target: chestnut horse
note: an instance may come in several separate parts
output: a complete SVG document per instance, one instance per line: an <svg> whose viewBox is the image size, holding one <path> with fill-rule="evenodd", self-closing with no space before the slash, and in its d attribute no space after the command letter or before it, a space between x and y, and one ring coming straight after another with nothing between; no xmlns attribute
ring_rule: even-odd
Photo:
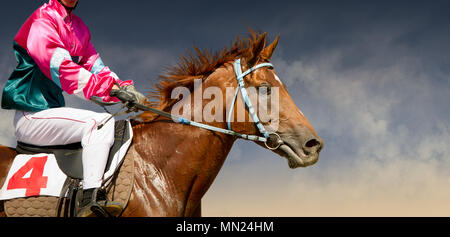
<svg viewBox="0 0 450 237"><path fill-rule="evenodd" d="M170 119L145 111L132 122L134 137L129 152L133 152L135 165L135 182L129 202L121 216L201 216L201 200L220 170L237 137L175 122ZM201 78L202 90L211 87L219 87L224 93L226 87L237 87L236 75L233 66L234 59L241 59L243 71L261 63L268 63L278 43L279 36L270 45L266 45L266 34L252 32L247 40L237 40L231 46L213 55L196 49L196 53L182 58L179 64L163 75L152 96L157 98L158 102L146 102L151 106L169 112L176 103L190 103L194 109L193 100L171 99L171 92L178 87L185 87L195 93L194 79ZM257 88L267 86L279 88L279 115L277 119L279 123L277 132L283 143L274 152L286 158L291 168L304 167L316 164L323 142L312 127L307 119L297 107L273 69L269 67L261 67L245 77L245 86ZM13 148L0 146L0 186L3 183L16 152ZM232 130L239 133L261 135L259 130L252 120L241 122L235 120L231 124ZM227 121L224 117L222 121L204 122L209 125L225 129L227 128ZM243 102L234 104L233 115L237 116L238 106L245 106ZM248 108L244 107L246 117L250 117ZM254 141L259 145L264 146L264 142ZM3 211L3 203L0 203L0 211ZM224 104L223 109L225 115L227 110ZM223 97L230 97L225 92Z"/></svg>

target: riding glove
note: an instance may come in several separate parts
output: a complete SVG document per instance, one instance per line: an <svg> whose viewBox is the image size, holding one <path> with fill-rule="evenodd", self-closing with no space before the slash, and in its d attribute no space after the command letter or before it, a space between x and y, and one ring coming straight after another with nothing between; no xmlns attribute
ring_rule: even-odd
<svg viewBox="0 0 450 237"><path fill-rule="evenodd" d="M124 103L128 102L129 103L133 104L138 103L142 103L144 102L146 98L144 95L137 91L133 85L129 85L121 87L120 86L120 90L114 89L111 90L110 95L117 98Z"/></svg>
<svg viewBox="0 0 450 237"><path fill-rule="evenodd" d="M143 94L139 92L135 89L134 85L127 85L122 87L125 91L132 93L137 97L138 102L142 104L144 101L145 103L146 98Z"/></svg>

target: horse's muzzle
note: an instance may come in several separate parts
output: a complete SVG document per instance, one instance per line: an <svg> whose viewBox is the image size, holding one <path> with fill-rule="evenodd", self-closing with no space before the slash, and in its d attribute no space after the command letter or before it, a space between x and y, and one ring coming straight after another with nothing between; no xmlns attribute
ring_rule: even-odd
<svg viewBox="0 0 450 237"><path fill-rule="evenodd" d="M315 135L302 133L301 135L296 136L292 134L283 136L283 133L281 136L283 143L278 149L282 152L282 156L284 156L288 161L289 167L293 169L300 167L305 167L310 166L314 164L318 161L319 154L324 144L321 138Z"/></svg>

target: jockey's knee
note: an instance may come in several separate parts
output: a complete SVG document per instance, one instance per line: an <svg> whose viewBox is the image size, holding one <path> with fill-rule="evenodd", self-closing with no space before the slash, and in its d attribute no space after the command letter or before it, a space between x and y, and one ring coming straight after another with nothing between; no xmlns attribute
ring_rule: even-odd
<svg viewBox="0 0 450 237"><path fill-rule="evenodd" d="M110 146L112 146L114 142L114 136L115 128L114 130L115 118L108 119L110 118L111 115L107 113L100 113L97 118L91 120L91 122L87 125L89 130L85 135L82 141L83 145L102 144L107 144ZM100 125L104 125L102 126L99 128ZM105 121L109 119L110 121Z"/></svg>
<svg viewBox="0 0 450 237"><path fill-rule="evenodd" d="M112 146L114 142L115 124L115 120L113 116L109 121L107 121L105 125L100 129L100 131L102 138L104 138L104 142L110 144L108 145ZM102 123L108 119L111 115L107 113L103 113L106 114L106 118L102 121ZM105 129L102 132L101 130ZM98 128L97 129L98 131Z"/></svg>

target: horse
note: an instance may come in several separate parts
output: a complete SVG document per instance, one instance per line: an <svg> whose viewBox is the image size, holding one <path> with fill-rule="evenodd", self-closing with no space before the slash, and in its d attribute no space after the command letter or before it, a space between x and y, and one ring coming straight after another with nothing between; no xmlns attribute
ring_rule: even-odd
<svg viewBox="0 0 450 237"><path fill-rule="evenodd" d="M134 181L131 196L127 205L121 216L126 217L161 216L178 217L201 216L201 200L215 179L234 143L239 137L187 125L150 112L142 112L131 121L134 136L129 151L134 157ZM233 62L239 57L243 71L264 63L269 63L279 41L279 34L273 42L267 45L266 33L252 31L246 40L237 39L231 45L214 54L195 48L195 52L181 57L178 64L169 68L160 78L149 98L157 98L153 101L147 100L146 104L167 112L177 105L186 105L194 108L194 98L183 99L171 97L174 90L179 87L187 88L192 92L202 91L212 87L221 88L224 101L229 98L230 94L225 93L226 87L238 88ZM281 144L270 146L259 139L255 143L266 148L287 159L290 168L306 167L316 163L324 143L307 119L294 103L285 86L278 77L273 67L265 66L252 71L244 77L245 87L268 87L279 88L279 118L270 118L278 120L278 129L275 133ZM232 130L240 134L261 135L261 131L255 122L250 120L240 121L236 119L227 123L227 117L221 120L204 122L209 125L224 129L230 126ZM14 148L0 146L0 185L3 185L12 162L17 153ZM233 118L238 115L239 105L244 111L246 118L251 118L251 112L239 96L238 103L233 103L229 109L226 104L214 111L224 114L231 109ZM202 88L194 86L196 80L200 79ZM0 202L0 215L4 216L3 203ZM208 100L201 103L203 109Z"/></svg>

